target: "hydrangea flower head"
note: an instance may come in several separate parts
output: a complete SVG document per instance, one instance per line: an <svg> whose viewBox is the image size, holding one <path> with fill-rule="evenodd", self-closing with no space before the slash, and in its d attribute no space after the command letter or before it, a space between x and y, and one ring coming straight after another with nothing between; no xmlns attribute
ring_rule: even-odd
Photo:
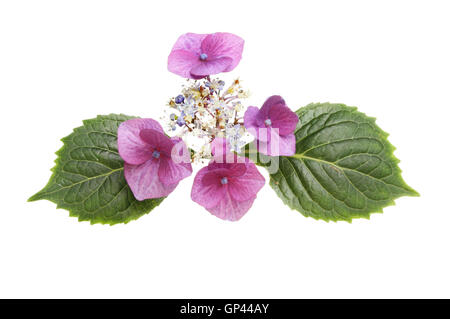
<svg viewBox="0 0 450 319"><path fill-rule="evenodd" d="M297 115L286 106L285 102L281 96L274 95L268 98L260 109L256 107L249 107L245 113L244 118L244 124L248 132L254 136L257 140L259 152L270 156L290 156L295 154L296 147L295 137L293 133L299 120Z"/></svg>
<svg viewBox="0 0 450 319"><path fill-rule="evenodd" d="M217 139L212 146L214 157L207 166L201 169L197 174L194 180L191 196L192 200L204 207L212 214L224 220L237 221L249 210L253 203L259 190L263 187L265 180L263 176L258 171L255 164L247 159L244 159L228 152L229 148L224 139ZM235 160L229 161L230 157Z"/></svg>
<svg viewBox="0 0 450 319"><path fill-rule="evenodd" d="M186 78L195 79L199 79L211 75L233 70L238 64L241 58L244 44L244 40L238 36L230 33L223 33L203 34L187 33L180 36L173 47L168 59L168 67L169 71Z"/></svg>
<svg viewBox="0 0 450 319"><path fill-rule="evenodd" d="M198 80L189 80L184 84L181 92L170 99L168 103L169 109L166 110L166 126L171 135L182 137L193 154L193 161L198 163L211 158L210 144L216 137L226 137L232 148L230 150L239 153L244 145L251 141L252 137L246 132L243 124L244 108L241 101L248 97L249 92L243 88L239 79L236 79L227 86L223 80L207 77L209 78Z"/></svg>
<svg viewBox="0 0 450 319"><path fill-rule="evenodd" d="M118 144L119 154L125 162L124 167L124 175L136 199L141 200L152 198L158 198L166 196L172 192L178 184L178 182L192 174L192 169L186 146L182 140L176 137L170 138L166 136L160 124L156 121L152 119L131 119L120 124L118 131Z"/></svg>

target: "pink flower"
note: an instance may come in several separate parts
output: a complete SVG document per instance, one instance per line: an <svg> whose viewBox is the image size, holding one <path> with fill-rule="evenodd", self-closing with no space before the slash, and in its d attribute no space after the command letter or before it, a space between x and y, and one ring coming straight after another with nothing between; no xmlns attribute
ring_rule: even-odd
<svg viewBox="0 0 450 319"><path fill-rule="evenodd" d="M179 138L170 138L166 136L160 124L156 121L152 119L131 119L120 124L118 131L118 146L119 154L125 162L124 167L124 175L136 199L143 200L150 198L158 198L166 196L172 192L178 184L179 181L191 175L192 170L186 146Z"/></svg>
<svg viewBox="0 0 450 319"><path fill-rule="evenodd" d="M205 167L200 170L195 177L191 194L192 200L203 206L212 214L224 220L237 221L250 209L256 197L256 195L263 186L265 181L264 177L258 171L255 164L247 159L237 157L234 154L226 153L219 152L214 154L214 159ZM230 162L223 162L224 157L234 159ZM224 142L223 139L215 139L216 144Z"/></svg>
<svg viewBox="0 0 450 319"><path fill-rule="evenodd" d="M187 33L180 36L173 47L168 59L168 67L169 71L186 78L199 79L209 75L232 71L238 64L241 58L244 44L244 40L236 35L229 33L197 34L193 33Z"/></svg>
<svg viewBox="0 0 450 319"><path fill-rule="evenodd" d="M263 154L271 156L290 156L295 154L296 146L296 141L293 133L299 120L297 115L287 107L281 96L274 95L268 98L260 109L256 107L249 107L245 113L244 118L244 125L251 134L256 137L258 145L258 151Z"/></svg>

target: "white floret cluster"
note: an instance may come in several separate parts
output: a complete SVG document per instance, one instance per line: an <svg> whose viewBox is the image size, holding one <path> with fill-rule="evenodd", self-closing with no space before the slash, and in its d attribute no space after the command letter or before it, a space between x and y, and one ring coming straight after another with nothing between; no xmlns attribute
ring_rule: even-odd
<svg viewBox="0 0 450 319"><path fill-rule="evenodd" d="M171 99L168 103L169 108L166 112L166 118L167 128L170 135L181 137L191 150L192 160L197 162L211 158L211 142L217 137L223 137L227 139L230 144L233 152L241 152L242 147L252 140L251 136L247 133L243 124L243 117L245 109L241 101L249 96L249 92L244 90L239 79L234 80L231 85L225 88L225 82L217 78L213 79L207 77L201 80L188 80L187 84L183 86L182 93Z"/></svg>

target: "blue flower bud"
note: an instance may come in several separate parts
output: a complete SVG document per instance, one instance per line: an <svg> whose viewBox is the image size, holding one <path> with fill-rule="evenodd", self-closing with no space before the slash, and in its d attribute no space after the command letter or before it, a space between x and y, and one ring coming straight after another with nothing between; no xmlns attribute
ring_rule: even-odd
<svg viewBox="0 0 450 319"><path fill-rule="evenodd" d="M199 59L200 57L200 60L204 61L205 60L209 57L208 56L206 53L201 53Z"/></svg>
<svg viewBox="0 0 450 319"><path fill-rule="evenodd" d="M180 116L177 120L177 125L182 126L185 124L185 120L181 117Z"/></svg>
<svg viewBox="0 0 450 319"><path fill-rule="evenodd" d="M227 177L223 177L221 180L221 184L224 185L228 183L228 181Z"/></svg>
<svg viewBox="0 0 450 319"><path fill-rule="evenodd" d="M179 104L184 102L184 96L180 94L181 95L178 95L175 99L175 103Z"/></svg>

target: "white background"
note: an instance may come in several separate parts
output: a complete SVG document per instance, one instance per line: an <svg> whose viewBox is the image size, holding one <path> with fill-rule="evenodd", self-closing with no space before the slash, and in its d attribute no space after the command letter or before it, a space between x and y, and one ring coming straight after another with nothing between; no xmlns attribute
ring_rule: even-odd
<svg viewBox="0 0 450 319"><path fill-rule="evenodd" d="M450 266L449 151L450 25L448 1L226 1L0 1L0 98L1 120L0 297L72 297L225 298L402 297L450 297ZM126 225L106 226L79 222L47 200L27 204L26 199L46 185L61 138L67 135L85 119L101 114L118 113L157 118L162 115L167 99L177 94L184 80L166 70L167 56L177 37L184 32L209 33L219 31L233 32L246 40L243 58L240 64L226 79L239 76L253 93L247 104L258 106L271 94L281 94L293 110L312 102L339 102L357 106L363 112L378 119L379 126L390 134L406 182L421 193L421 197L402 198L382 213L353 223L316 221L286 207L267 184L250 210L241 221L233 223L219 220L189 199L193 177L184 180L169 198L148 215Z"/></svg>

